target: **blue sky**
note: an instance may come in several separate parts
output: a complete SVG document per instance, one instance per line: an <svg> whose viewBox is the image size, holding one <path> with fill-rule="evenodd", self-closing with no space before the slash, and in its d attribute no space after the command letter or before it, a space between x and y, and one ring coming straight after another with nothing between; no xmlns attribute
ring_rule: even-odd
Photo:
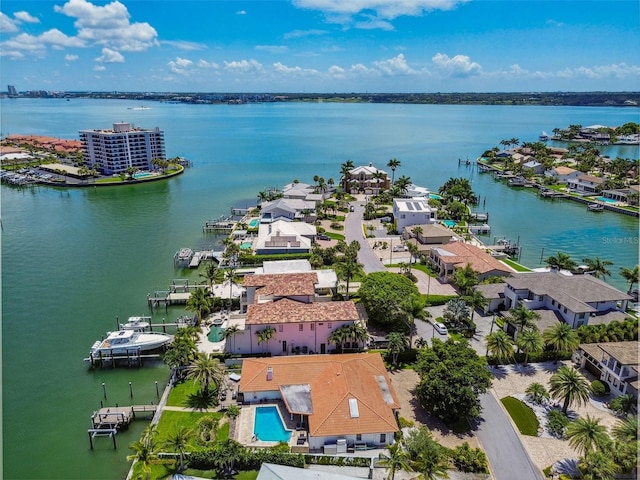
<svg viewBox="0 0 640 480"><path fill-rule="evenodd" d="M640 84L640 1L440 0L297 0L285 1L139 0L99 1L95 0L27 1L3 0L0 6L0 74L3 91L9 83L21 91L37 89L52 90L219 92L456 92L569 91L638 91Z"/></svg>

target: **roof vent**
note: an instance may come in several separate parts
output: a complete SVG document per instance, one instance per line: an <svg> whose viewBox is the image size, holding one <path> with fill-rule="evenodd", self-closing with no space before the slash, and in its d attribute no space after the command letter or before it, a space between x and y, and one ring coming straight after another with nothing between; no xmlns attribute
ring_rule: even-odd
<svg viewBox="0 0 640 480"><path fill-rule="evenodd" d="M271 366L267 367L267 371L266 378L267 381L271 381L273 378L273 371Z"/></svg>
<svg viewBox="0 0 640 480"><path fill-rule="evenodd" d="M349 402L350 416L352 418L359 418L359 412L357 400L356 398L349 398Z"/></svg>

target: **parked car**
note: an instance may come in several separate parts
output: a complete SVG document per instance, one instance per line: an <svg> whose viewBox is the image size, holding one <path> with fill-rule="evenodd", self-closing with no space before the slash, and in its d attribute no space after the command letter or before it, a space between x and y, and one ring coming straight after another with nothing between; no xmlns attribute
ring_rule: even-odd
<svg viewBox="0 0 640 480"><path fill-rule="evenodd" d="M379 218L379 220L383 223L390 223L392 221L391 217L387 216L384 216Z"/></svg>
<svg viewBox="0 0 640 480"><path fill-rule="evenodd" d="M319 234L315 237L319 240L323 240L327 241L332 239L327 235L323 234Z"/></svg>
<svg viewBox="0 0 640 480"><path fill-rule="evenodd" d="M448 335L448 331L447 327L443 324L439 322L435 322L437 323L434 323L434 328L439 334L444 335Z"/></svg>
<svg viewBox="0 0 640 480"><path fill-rule="evenodd" d="M402 244L398 245L394 245L392 251L395 252L400 252L407 251L408 249L408 247L406 245Z"/></svg>
<svg viewBox="0 0 640 480"><path fill-rule="evenodd" d="M352 204L349 208L350 213L351 212L354 212L355 209L353 205Z"/></svg>

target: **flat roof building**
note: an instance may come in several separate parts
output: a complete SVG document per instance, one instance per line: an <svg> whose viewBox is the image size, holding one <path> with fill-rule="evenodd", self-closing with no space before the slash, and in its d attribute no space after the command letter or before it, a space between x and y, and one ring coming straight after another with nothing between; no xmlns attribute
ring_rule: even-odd
<svg viewBox="0 0 640 480"><path fill-rule="evenodd" d="M153 129L143 129L123 122L113 124L113 129L83 130L79 132L85 158L89 166L98 170L107 175L125 172L131 167L137 169L152 170L152 159L166 159L163 131L157 127Z"/></svg>

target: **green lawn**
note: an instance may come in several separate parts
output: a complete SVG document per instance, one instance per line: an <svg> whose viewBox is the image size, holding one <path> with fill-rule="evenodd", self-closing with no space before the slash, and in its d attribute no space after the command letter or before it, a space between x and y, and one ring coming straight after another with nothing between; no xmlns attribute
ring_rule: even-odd
<svg viewBox="0 0 640 480"><path fill-rule="evenodd" d="M340 234L327 231L324 233L332 239L337 240L345 240L345 236L341 234Z"/></svg>
<svg viewBox="0 0 640 480"><path fill-rule="evenodd" d="M501 400L503 404L521 433L524 435L537 436L539 425L539 423L535 414L532 409L518 399L508 396Z"/></svg>
<svg viewBox="0 0 640 480"><path fill-rule="evenodd" d="M176 431L180 427L185 427L196 432L198 429L198 423L202 418L211 417L218 419L222 418L224 414L216 412L178 411L164 410L158 424L158 441L162 443L171 433ZM218 428L216 436L218 440L222 440L228 438L229 430L228 422Z"/></svg>
<svg viewBox="0 0 640 480"><path fill-rule="evenodd" d="M177 406L182 407L186 406L186 402L189 396L197 393L200 389L199 384L191 380L187 380L187 381L174 385L168 397L167 402L167 406Z"/></svg>
<svg viewBox="0 0 640 480"><path fill-rule="evenodd" d="M528 272L532 271L529 268L522 265L518 263L508 259L502 259L501 261L509 266L518 272Z"/></svg>

